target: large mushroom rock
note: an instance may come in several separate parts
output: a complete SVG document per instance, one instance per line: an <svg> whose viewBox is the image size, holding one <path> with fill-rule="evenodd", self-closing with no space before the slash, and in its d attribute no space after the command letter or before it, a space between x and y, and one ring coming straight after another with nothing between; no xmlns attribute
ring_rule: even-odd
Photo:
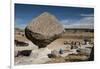
<svg viewBox="0 0 100 69"><path fill-rule="evenodd" d="M30 40L35 44L38 45L39 48L41 48L45 47L60 36L63 32L64 30L63 26L61 25L55 16L50 14L51 13L45 12L44 13L37 17L38 18L33 19L31 23L25 28L25 33L26 37Z"/></svg>

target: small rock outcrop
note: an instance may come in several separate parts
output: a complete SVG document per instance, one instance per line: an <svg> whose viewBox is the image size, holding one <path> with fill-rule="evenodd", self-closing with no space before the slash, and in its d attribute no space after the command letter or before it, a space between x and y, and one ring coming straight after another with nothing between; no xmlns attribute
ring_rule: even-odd
<svg viewBox="0 0 100 69"><path fill-rule="evenodd" d="M31 23L25 28L25 33L26 37L30 40L40 48L41 48L45 47L60 36L64 30L63 26L61 25L55 16L50 14L51 13L45 12L44 13L37 17L38 18L33 19Z"/></svg>
<svg viewBox="0 0 100 69"><path fill-rule="evenodd" d="M15 40L15 45L18 46L28 46L29 44L21 41Z"/></svg>

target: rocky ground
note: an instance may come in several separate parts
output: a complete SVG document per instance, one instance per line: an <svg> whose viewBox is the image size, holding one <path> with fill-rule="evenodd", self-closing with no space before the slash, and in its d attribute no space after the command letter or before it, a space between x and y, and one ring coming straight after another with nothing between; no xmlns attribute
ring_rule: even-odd
<svg viewBox="0 0 100 69"><path fill-rule="evenodd" d="M16 37L16 41L17 40L20 42L28 43L28 46L19 46L15 44L15 65L35 64L39 64L52 63L72 62L81 61L87 61L89 57L91 52L91 48L93 47L93 33L90 33L88 35L90 34L91 38L87 39L92 41L88 42L86 43L88 44L84 44L84 40L83 37L79 38L75 38L75 35L74 38L67 38L67 34L65 38L64 39L65 33L63 37L59 38L52 42L44 48L40 48L39 50L38 46L37 46L30 41L24 36L18 35L14 36ZM28 56L22 53L22 51L26 52L31 51L29 55ZM76 47L71 48L71 46L75 46L75 44L72 44L72 42L80 42L80 44L76 43L76 46ZM81 33L79 36L82 35Z"/></svg>

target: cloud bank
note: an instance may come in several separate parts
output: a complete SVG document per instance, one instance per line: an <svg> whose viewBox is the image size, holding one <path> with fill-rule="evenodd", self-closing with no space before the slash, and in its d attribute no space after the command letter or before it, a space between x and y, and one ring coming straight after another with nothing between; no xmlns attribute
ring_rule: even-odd
<svg viewBox="0 0 100 69"><path fill-rule="evenodd" d="M60 21L64 24L65 29L66 28L86 28L93 29L94 27L94 17L91 13L91 15L82 14L79 16L85 16L80 19L75 21L73 21L73 19L71 24L70 21L68 19ZM69 23L70 23L70 24L69 25Z"/></svg>

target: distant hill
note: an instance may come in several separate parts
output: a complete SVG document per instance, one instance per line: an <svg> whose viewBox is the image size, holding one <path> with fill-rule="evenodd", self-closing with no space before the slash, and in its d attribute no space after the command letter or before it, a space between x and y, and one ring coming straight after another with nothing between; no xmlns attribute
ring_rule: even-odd
<svg viewBox="0 0 100 69"><path fill-rule="evenodd" d="M15 29L15 33L16 31L23 32L24 32L24 29L16 28Z"/></svg>
<svg viewBox="0 0 100 69"><path fill-rule="evenodd" d="M65 28L65 31L68 32L94 32L94 29L86 28Z"/></svg>

